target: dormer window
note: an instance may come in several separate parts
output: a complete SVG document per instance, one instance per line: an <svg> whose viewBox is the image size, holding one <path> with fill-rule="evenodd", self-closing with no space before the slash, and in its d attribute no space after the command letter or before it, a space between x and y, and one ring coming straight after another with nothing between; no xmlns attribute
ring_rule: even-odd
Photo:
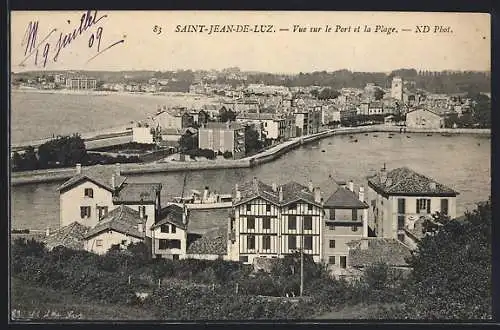
<svg viewBox="0 0 500 330"><path fill-rule="evenodd" d="M94 198L93 197L93 189L91 188L85 188L84 191L84 197Z"/></svg>

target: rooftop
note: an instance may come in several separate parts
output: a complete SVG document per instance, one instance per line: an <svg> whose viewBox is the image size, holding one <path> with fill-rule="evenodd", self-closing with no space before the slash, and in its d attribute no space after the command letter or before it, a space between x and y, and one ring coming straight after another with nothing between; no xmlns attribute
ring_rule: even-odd
<svg viewBox="0 0 500 330"><path fill-rule="evenodd" d="M175 226L185 230L187 229L187 220L185 224L183 221L183 215L184 211L183 208L174 204L172 204L161 209L157 217L156 222L151 228L152 229L156 228L164 224L169 223L175 225Z"/></svg>
<svg viewBox="0 0 500 330"><path fill-rule="evenodd" d="M187 249L187 254L200 254L221 255L225 255L227 252L227 228L221 227L208 232L198 239L189 245Z"/></svg>
<svg viewBox="0 0 500 330"><path fill-rule="evenodd" d="M228 129L235 130L242 129L245 127L244 126L238 123L232 122L223 123L215 122L210 122L208 123L207 123L205 128L208 129Z"/></svg>
<svg viewBox="0 0 500 330"><path fill-rule="evenodd" d="M384 263L390 266L398 266L403 267L408 265L405 259L411 256L411 249L398 240L394 239L380 238L365 238L367 239L355 240L347 243L349 250L348 264L352 267L364 267L372 265L376 263Z"/></svg>
<svg viewBox="0 0 500 330"><path fill-rule="evenodd" d="M308 187L293 181L287 183L282 185L276 185L276 190L273 190L273 187L262 182L255 178L254 179L246 182L237 187L241 194L241 200L235 203L238 205L244 203L257 197L260 197L276 205L286 205L294 201L303 200L313 204L319 204L315 201L313 192L309 191ZM279 191L281 188L283 192L283 200L279 201ZM236 196L234 187L232 193L233 198Z"/></svg>
<svg viewBox="0 0 500 330"><path fill-rule="evenodd" d="M100 220L97 225L89 230L85 236L85 240L97 235L105 231L112 230L120 233L138 238L144 238L144 231L139 233L138 224L143 222L139 215L139 212L134 210L127 206L121 205L109 212L107 216Z"/></svg>
<svg viewBox="0 0 500 330"><path fill-rule="evenodd" d="M58 229L45 238L44 242L46 246L49 250L59 246L63 246L70 249L79 250L83 249L83 239L86 233L90 228L75 221L67 226L64 226Z"/></svg>
<svg viewBox="0 0 500 330"><path fill-rule="evenodd" d="M459 193L448 187L443 185L428 177L418 173L406 167L402 167L388 171L386 170L382 171L368 179L368 185L378 192L388 195L426 196L447 196L454 197L459 194Z"/></svg>
<svg viewBox="0 0 500 330"><path fill-rule="evenodd" d="M156 203L156 194L161 190L162 186L160 183L124 183L116 196L113 197L113 202L120 203L133 202Z"/></svg>
<svg viewBox="0 0 500 330"><path fill-rule="evenodd" d="M82 166L80 175L75 172L75 176L69 179L61 185L58 189L61 192L70 188L85 180L89 180L102 187L110 191L114 190L112 186L112 177L115 173L115 183L116 187L120 187L125 181L126 177L117 174L117 169L113 167L102 165L97 165L93 166L84 167Z"/></svg>
<svg viewBox="0 0 500 330"><path fill-rule="evenodd" d="M337 185L335 190L326 201L323 205L327 208L344 209L362 209L369 208L369 205L364 202L360 201L357 194L350 190L346 187L342 187L332 182L333 185Z"/></svg>

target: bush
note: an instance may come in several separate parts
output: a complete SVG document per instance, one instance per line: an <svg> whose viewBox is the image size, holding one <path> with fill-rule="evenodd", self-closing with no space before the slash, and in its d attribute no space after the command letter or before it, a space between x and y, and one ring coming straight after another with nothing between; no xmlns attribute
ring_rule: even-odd
<svg viewBox="0 0 500 330"><path fill-rule="evenodd" d="M226 151L222 154L225 159L232 159L233 157L233 156L232 152L228 151Z"/></svg>

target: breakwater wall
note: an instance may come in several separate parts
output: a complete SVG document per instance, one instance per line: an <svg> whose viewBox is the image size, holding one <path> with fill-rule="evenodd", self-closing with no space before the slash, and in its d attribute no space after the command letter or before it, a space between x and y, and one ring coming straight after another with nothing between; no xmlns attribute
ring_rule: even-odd
<svg viewBox="0 0 500 330"><path fill-rule="evenodd" d="M175 162L137 163L121 164L121 170L124 175L134 175L150 173L175 172L202 170L248 168L270 162L280 157L289 151L302 145L328 137L338 135L343 135L365 133L385 132L400 133L400 127L379 125L375 126L349 127L328 130L315 134L297 138L287 141L262 152L251 157L235 160L222 160ZM53 169L17 172L11 173L11 185L18 185L35 183L54 182L65 180L73 176L75 172L74 168L64 168L60 169ZM488 129L416 129L406 128L405 133L463 134L490 135L492 132ZM114 166L112 165L99 165L102 166Z"/></svg>

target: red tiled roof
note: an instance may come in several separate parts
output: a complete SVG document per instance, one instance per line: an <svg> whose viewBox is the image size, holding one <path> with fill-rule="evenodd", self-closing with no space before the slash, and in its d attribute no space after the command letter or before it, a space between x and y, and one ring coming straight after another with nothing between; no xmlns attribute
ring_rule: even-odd
<svg viewBox="0 0 500 330"><path fill-rule="evenodd" d="M113 197L113 202L118 203L135 202L154 203L156 200L156 193L161 190L162 186L160 183L124 183L119 191L116 196Z"/></svg>
<svg viewBox="0 0 500 330"><path fill-rule="evenodd" d="M52 233L47 237L44 240L46 247L50 250L56 247L61 246L72 249L77 250L83 249L83 239L86 233L90 228L75 221L69 225L61 227Z"/></svg>
<svg viewBox="0 0 500 330"><path fill-rule="evenodd" d="M150 228L152 229L156 228L166 223L173 224L178 227L185 230L187 229L187 222L183 224L183 212L184 212L183 208L177 205L172 204L161 209L158 216L155 224Z"/></svg>
<svg viewBox="0 0 500 330"><path fill-rule="evenodd" d="M220 227L204 234L202 237L191 243L187 249L187 254L200 254L219 255L223 255L227 254L227 227Z"/></svg>
<svg viewBox="0 0 500 330"><path fill-rule="evenodd" d="M431 196L450 196L454 197L459 194L459 193L448 187L443 185L428 177L418 173L406 167L400 167L386 172L386 178L384 178L381 172L368 179L368 185L377 191L388 195Z"/></svg>
<svg viewBox="0 0 500 330"><path fill-rule="evenodd" d="M116 169L111 166L107 165L98 165L94 166L90 166L86 167L82 166L81 174L76 174L61 185L58 189L59 191L63 191L68 189L82 181L89 180L102 187L110 191L113 191L111 184L112 175L116 173ZM126 177L119 175L115 175L115 184L118 188L126 181Z"/></svg>
<svg viewBox="0 0 500 330"><path fill-rule="evenodd" d="M139 212L134 210L129 207L121 205L109 212L107 216L100 220L97 225L89 230L85 236L85 239L88 239L99 234L104 231L112 230L120 233L142 239L145 236L144 231L139 233L138 224L143 222L139 215Z"/></svg>
<svg viewBox="0 0 500 330"><path fill-rule="evenodd" d="M327 200L323 205L328 208L362 209L369 208L369 205L364 202L360 201L357 195L349 189L341 187L338 188Z"/></svg>
<svg viewBox="0 0 500 330"><path fill-rule="evenodd" d="M376 263L384 263L390 266L401 267L408 266L408 265L405 259L411 256L411 249L398 240L394 239L380 238L369 238L365 239L352 241L347 243L349 249L348 264L352 267L364 267L372 265Z"/></svg>

